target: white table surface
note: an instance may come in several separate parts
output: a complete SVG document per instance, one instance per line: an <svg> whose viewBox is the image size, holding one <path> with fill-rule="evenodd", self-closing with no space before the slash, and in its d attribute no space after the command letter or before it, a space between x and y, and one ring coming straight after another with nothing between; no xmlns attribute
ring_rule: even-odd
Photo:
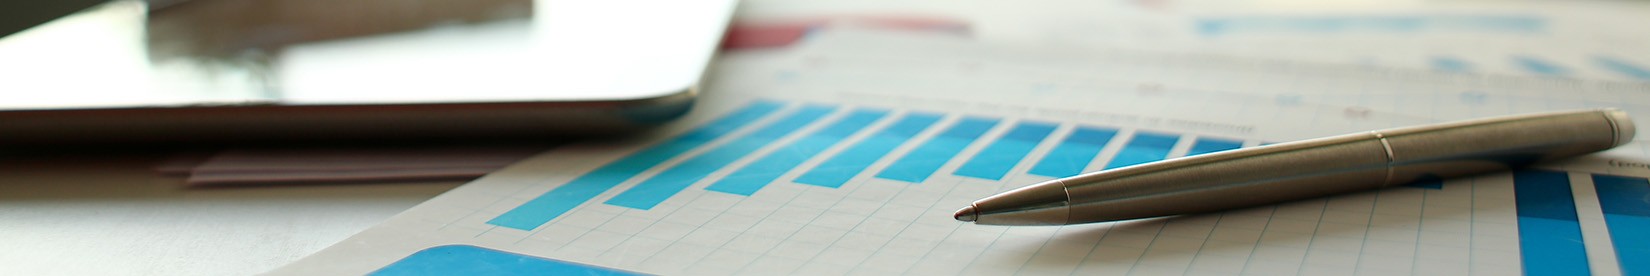
<svg viewBox="0 0 1650 276"><path fill-rule="evenodd" d="M458 185L465 181L277 186L186 189L179 186L180 180L155 174L150 169L159 157L129 154L57 157L30 157L0 156L0 275L246 275L264 272L311 254L421 202Z"/></svg>

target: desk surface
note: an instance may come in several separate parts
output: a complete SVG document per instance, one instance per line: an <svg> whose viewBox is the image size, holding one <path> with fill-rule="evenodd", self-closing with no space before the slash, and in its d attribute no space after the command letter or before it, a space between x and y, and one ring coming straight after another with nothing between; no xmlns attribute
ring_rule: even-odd
<svg viewBox="0 0 1650 276"><path fill-rule="evenodd" d="M40 157L0 157L0 245L0 274L7 275L244 275L265 272L310 254L464 182L463 181L181 189L178 180L157 175L149 169L159 157L144 155Z"/></svg>

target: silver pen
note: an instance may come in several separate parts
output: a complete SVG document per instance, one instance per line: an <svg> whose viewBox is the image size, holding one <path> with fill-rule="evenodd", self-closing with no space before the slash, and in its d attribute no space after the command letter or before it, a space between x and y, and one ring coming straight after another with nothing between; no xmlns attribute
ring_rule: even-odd
<svg viewBox="0 0 1650 276"><path fill-rule="evenodd" d="M1622 110L1604 109L1510 116L1365 132L1220 152L1148 163L1042 182L980 199L956 212L955 220L993 225L1061 225L1112 221L1217 211L1400 185L1420 180L1449 178L1509 169L1543 161L1576 156L1612 148L1632 141L1634 125Z"/></svg>

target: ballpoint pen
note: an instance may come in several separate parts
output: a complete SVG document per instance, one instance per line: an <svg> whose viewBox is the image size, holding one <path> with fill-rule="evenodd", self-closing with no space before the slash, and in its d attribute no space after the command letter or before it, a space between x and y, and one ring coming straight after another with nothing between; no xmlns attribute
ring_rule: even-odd
<svg viewBox="0 0 1650 276"><path fill-rule="evenodd" d="M1112 221L1206 212L1267 204L1400 185L1416 181L1464 176L1514 168L1549 160L1571 157L1604 150L1630 142L1634 134L1634 125L1625 113L1613 108L1510 116L1365 132L1249 148L1160 161L1046 181L977 200L955 213L955 220L994 225L1060 225Z"/></svg>

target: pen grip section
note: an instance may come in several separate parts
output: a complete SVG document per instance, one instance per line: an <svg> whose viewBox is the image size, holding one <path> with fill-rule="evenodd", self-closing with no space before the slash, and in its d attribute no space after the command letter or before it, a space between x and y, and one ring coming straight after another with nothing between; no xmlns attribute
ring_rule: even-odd
<svg viewBox="0 0 1650 276"><path fill-rule="evenodd" d="M1388 157L1379 139L1372 134L1361 133L1271 145L1243 150L1215 153L1163 161L1087 174L1064 180L1071 198L1070 223L1096 222L1217 211L1375 188L1384 184L1388 174Z"/></svg>

